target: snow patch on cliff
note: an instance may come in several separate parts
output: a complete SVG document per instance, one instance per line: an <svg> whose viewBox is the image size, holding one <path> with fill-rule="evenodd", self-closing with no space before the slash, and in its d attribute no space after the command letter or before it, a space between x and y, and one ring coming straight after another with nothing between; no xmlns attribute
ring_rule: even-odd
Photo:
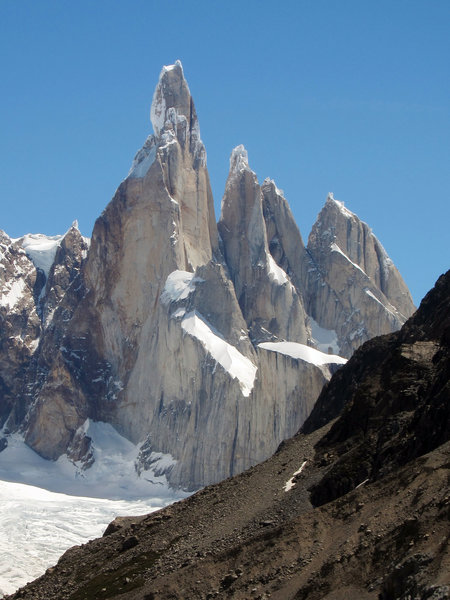
<svg viewBox="0 0 450 600"><path fill-rule="evenodd" d="M294 342L264 342L257 345L266 350L280 353L315 365L320 366L332 363L337 364L345 364L348 360L336 355L326 354L308 346Z"/></svg>
<svg viewBox="0 0 450 600"><path fill-rule="evenodd" d="M169 274L166 280L164 288L161 297L161 302L166 305L172 302L177 302L186 299L192 291L194 291L196 283L199 283L203 281L202 279L194 276L194 273L180 270L176 270Z"/></svg>
<svg viewBox="0 0 450 600"><path fill-rule="evenodd" d="M43 234L28 234L14 241L20 240L23 248L35 266L35 267L43 270L47 278L54 261L57 249L64 235L47 236Z"/></svg>
<svg viewBox="0 0 450 600"><path fill-rule="evenodd" d="M151 107L150 116L151 121L156 136L159 136L164 127L166 114L166 102L165 97L162 91L162 77L166 71L164 66L161 72L159 81L155 90L153 98Z"/></svg>
<svg viewBox="0 0 450 600"><path fill-rule="evenodd" d="M248 397L253 389L257 368L252 362L235 348L216 333L210 327L195 310L186 314L181 323L183 330L200 341L209 354L234 378L238 379L243 396Z"/></svg>
<svg viewBox="0 0 450 600"><path fill-rule="evenodd" d="M25 286L25 279L16 279L11 283L9 288L7 292L3 292L0 298L0 305L12 310L22 297Z"/></svg>
<svg viewBox="0 0 450 600"><path fill-rule="evenodd" d="M132 178L144 178L151 166L154 162L156 157L156 140L154 135L150 135L147 139L142 148L137 152L127 177Z"/></svg>
<svg viewBox="0 0 450 600"><path fill-rule="evenodd" d="M351 260L342 250L337 244L333 242L330 247L332 252L336 252L340 254L357 269L363 273L366 277L368 277L364 270L358 265L352 261Z"/></svg>
<svg viewBox="0 0 450 600"><path fill-rule="evenodd" d="M280 285L287 284L285 283L290 283L286 274L284 270L278 265L270 254L267 255L268 261L269 278L274 281Z"/></svg>
<svg viewBox="0 0 450 600"><path fill-rule="evenodd" d="M384 304L368 289L365 289L365 293L372 299L376 302L383 307L384 311L385 310L394 317L395 317L395 314Z"/></svg>
<svg viewBox="0 0 450 600"><path fill-rule="evenodd" d="M306 460L305 460L297 471L294 472L292 477L287 481L284 487L284 491L287 492L291 490L295 485L294 478L302 472L307 462Z"/></svg>

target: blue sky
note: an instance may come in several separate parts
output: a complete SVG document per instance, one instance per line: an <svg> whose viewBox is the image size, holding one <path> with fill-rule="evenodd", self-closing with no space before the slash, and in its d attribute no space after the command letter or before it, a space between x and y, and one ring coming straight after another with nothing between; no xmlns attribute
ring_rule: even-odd
<svg viewBox="0 0 450 600"><path fill-rule="evenodd" d="M450 2L446 0L342 0L226 1L76 0L0 0L0 61L2 92L0 98L0 227L14 238L28 232L63 233L77 217L83 234L90 235L94 222L126 175L134 155L151 131L148 111L162 65L181 60L197 107L218 216L232 148L241 143L247 147L250 165L261 180L270 176L285 193L305 240L330 190L371 226L402 273L417 303L449 264L450 110Z"/></svg>

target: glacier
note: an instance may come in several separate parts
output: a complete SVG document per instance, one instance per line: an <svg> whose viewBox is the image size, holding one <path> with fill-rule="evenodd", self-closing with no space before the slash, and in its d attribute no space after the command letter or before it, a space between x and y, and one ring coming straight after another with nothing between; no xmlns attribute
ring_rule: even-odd
<svg viewBox="0 0 450 600"><path fill-rule="evenodd" d="M117 516L136 516L149 513L190 495L180 490L176 491L169 488L165 475L160 473L167 466L171 466L173 459L168 455L153 453L152 469L136 474L135 463L140 448L124 438L109 424L89 420L82 426L92 440L92 449L97 460L90 469L83 471L82 467L68 460L65 455L56 461L49 461L42 458L25 444L20 434L13 434L8 439L8 446L1 452L0 473L0 590L0 596L11 593L44 573L70 547L85 543L91 539L101 536L108 524Z"/></svg>

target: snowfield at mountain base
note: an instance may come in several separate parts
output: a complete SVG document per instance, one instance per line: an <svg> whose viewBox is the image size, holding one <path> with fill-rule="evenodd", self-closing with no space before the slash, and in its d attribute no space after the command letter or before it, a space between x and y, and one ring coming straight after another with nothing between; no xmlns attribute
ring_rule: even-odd
<svg viewBox="0 0 450 600"><path fill-rule="evenodd" d="M47 568L55 564L63 553L72 546L79 545L102 535L108 524L117 516L136 516L155 511L170 503L168 499L157 498L153 499L129 501L72 496L52 492L30 485L0 481L0 583L0 598L5 594L11 593L44 573Z"/></svg>
<svg viewBox="0 0 450 600"><path fill-rule="evenodd" d="M109 424L87 420L84 426L92 441L93 454L95 461L91 468L84 470L63 456L58 461L46 461L27 446L20 435L14 434L8 438L8 446L0 454L0 595L10 593L44 573L47 568L55 564L66 549L102 535L108 524L117 516L135 516L150 513L189 495L185 492L170 490L165 475L155 475L154 471L160 471L172 465L173 459L168 455L154 453L151 470L142 471L139 477L134 466L140 448L118 434Z"/></svg>

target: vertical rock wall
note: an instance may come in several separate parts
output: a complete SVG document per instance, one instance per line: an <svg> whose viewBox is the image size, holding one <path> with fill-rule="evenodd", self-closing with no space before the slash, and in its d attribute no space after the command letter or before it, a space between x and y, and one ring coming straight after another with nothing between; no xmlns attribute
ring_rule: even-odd
<svg viewBox="0 0 450 600"><path fill-rule="evenodd" d="M267 180L260 186L242 145L232 152L220 219L217 227L204 150L195 108L180 62L163 68L153 98L151 116L153 131L135 157L130 172L94 226L89 250L75 226L57 244L44 274L6 235L0 240L2 279L0 378L0 424L9 419L10 430L21 428L29 445L46 458L54 459L66 452L69 458L91 464L92 458L82 424L88 419L109 422L122 434L141 447L139 470L144 468L152 452L170 453L176 461L168 474L171 484L193 489L239 472L272 454L280 442L297 431L313 407L317 395L341 359L308 352L318 329L331 331L342 354L348 356L366 338L398 327L414 308L405 285L369 228L330 196L305 247L286 200L273 181ZM11 304L18 287L27 291ZM270 341L270 350L259 345Z"/></svg>

